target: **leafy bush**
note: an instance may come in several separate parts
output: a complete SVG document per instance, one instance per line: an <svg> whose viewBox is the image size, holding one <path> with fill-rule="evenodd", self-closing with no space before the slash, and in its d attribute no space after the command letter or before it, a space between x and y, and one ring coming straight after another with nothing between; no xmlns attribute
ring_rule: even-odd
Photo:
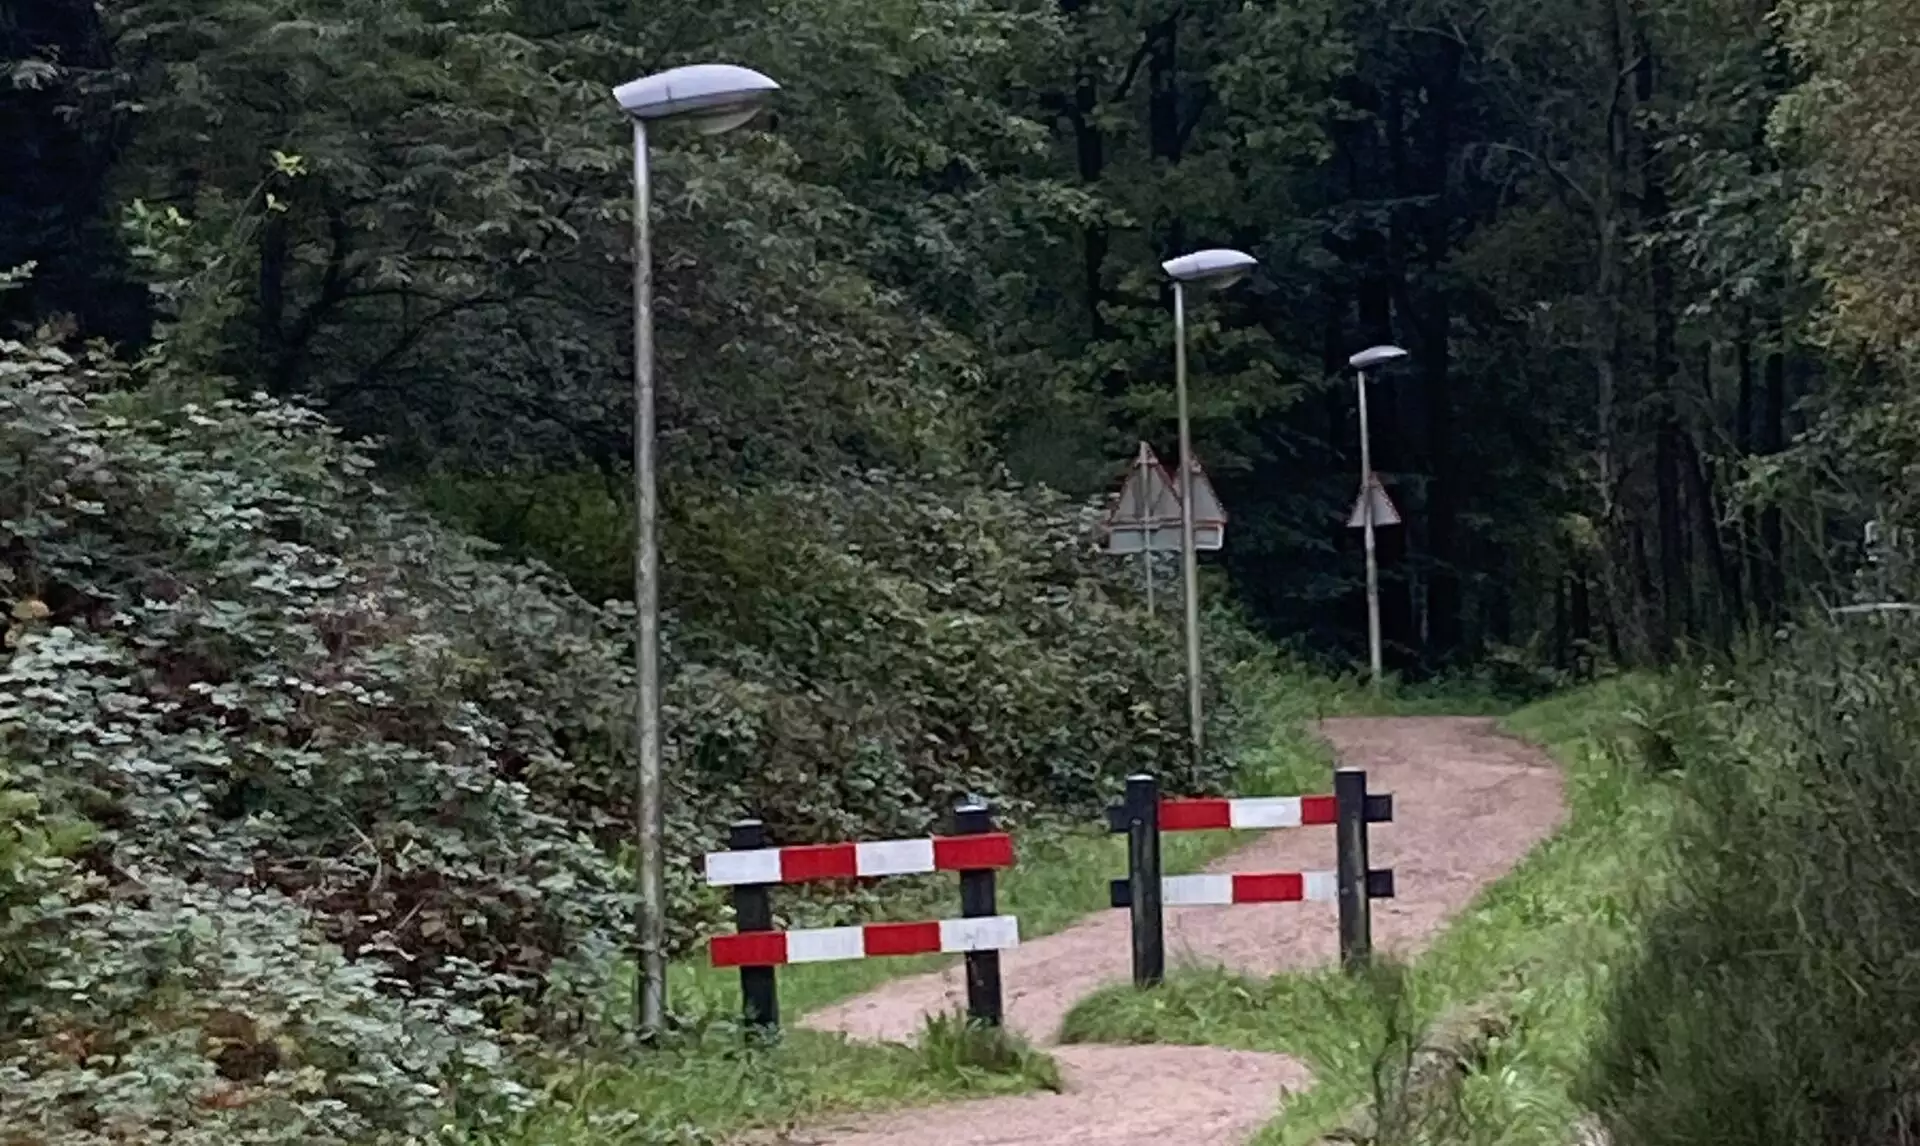
<svg viewBox="0 0 1920 1146"><path fill-rule="evenodd" d="M0 750L13 787L0 788L0 972L40 987L11 999L0 1035L0 1124L40 1127L45 1141L93 1143L140 1129L190 1141L341 1141L425 1135L456 1111L478 1119L526 1100L503 1063L520 1049L596 1016L630 905L621 868L630 786L630 606L592 606L541 565L498 561L487 545L439 525L378 486L369 453L308 410L267 399L164 402L120 366L46 347L0 344L0 607L10 617L0 669ZM754 810L785 840L924 832L963 792L990 795L1011 813L1092 816L1128 771L1181 758L1185 736L1174 630L1142 619L1091 542L1092 509L1035 491L866 472L826 489L777 485L716 495L677 508L667 635L672 922L678 944L707 931L720 907L695 879L695 860L732 816ZM1224 769L1211 761L1188 783L1217 784ZM1216 704L1223 739L1235 714Z"/></svg>
<svg viewBox="0 0 1920 1146"><path fill-rule="evenodd" d="M43 941L57 930L65 896L77 875L69 857L92 840L93 828L84 820L47 816L37 795L18 786L13 771L0 758L0 1038L17 1031L26 1019L28 1001L38 992L51 962Z"/></svg>
<svg viewBox="0 0 1920 1146"><path fill-rule="evenodd" d="M1920 918L1914 898L1920 883L1920 837L1910 815L1920 791L1920 630L1897 614L1809 624L1735 677L1692 687L1693 705L1682 714L1667 700L1654 727L1680 768L1691 800L1674 854L1646 860L1673 864L1674 899L1652 920L1638 963L1622 976L1586 1091L1623 1144L1910 1142L1920 1086Z"/></svg>
<svg viewBox="0 0 1920 1146"><path fill-rule="evenodd" d="M110 367L11 344L0 364L0 578L12 618L0 680L0 745L22 785L52 810L80 811L100 832L29 954L56 972L8 1055L7 1124L44 1126L51 1135L115 1135L117 1119L166 1126L223 1110L206 1133L259 1127L306 1140L420 1130L443 1116L449 1090L472 1080L480 1106L518 1098L513 1085L491 1071L521 1031L547 1030L592 1003L624 906L618 870L595 837L612 834L611 811L581 811L567 754L620 706L579 703L602 694L618 645L537 570L490 565L475 547L383 502L362 449L341 441L314 413L259 400L151 411ZM543 718L552 704L571 706L564 729Z"/></svg>
<svg viewBox="0 0 1920 1146"><path fill-rule="evenodd" d="M1126 772L1183 761L1186 742L1182 652L1170 607L1153 621L1141 614L1129 567L1094 550L1099 509L1038 487L845 471L832 483L678 490L663 527L664 575L678 682L668 700L680 707L673 751L694 797L721 817L749 813L766 818L778 838L798 840L923 831L966 793L986 795L1015 818L1045 812L1092 816ZM490 479L437 477L426 485L430 502L521 556L551 560L582 588L623 590L632 565L621 557L632 541L618 497L594 478L515 475ZM1265 654L1235 617L1216 609L1209 638L1216 668ZM1223 748L1237 740L1235 697L1215 674L1208 681L1210 741ZM1226 780L1225 751L1214 751L1198 776L1176 773L1189 786L1216 786Z"/></svg>

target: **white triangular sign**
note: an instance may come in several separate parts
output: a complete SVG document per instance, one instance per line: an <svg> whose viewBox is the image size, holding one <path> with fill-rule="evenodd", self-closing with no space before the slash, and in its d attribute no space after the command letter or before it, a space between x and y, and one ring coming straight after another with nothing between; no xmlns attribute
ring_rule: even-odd
<svg viewBox="0 0 1920 1146"><path fill-rule="evenodd" d="M1178 485L1147 444L1143 441L1119 496L1107 519L1107 548L1110 553L1177 552L1182 548L1181 502ZM1193 464L1195 509L1194 540L1196 549L1213 550L1223 547L1225 516L1209 480L1196 460Z"/></svg>
<svg viewBox="0 0 1920 1146"><path fill-rule="evenodd" d="M1227 517L1214 489L1197 458L1190 463L1194 504L1193 516L1196 527L1225 525Z"/></svg>
<svg viewBox="0 0 1920 1146"><path fill-rule="evenodd" d="M1136 458L1121 489L1118 501L1109 513L1110 526L1141 525L1180 521L1180 509L1178 495L1170 476L1146 442L1141 442Z"/></svg>
<svg viewBox="0 0 1920 1146"><path fill-rule="evenodd" d="M1401 524L1401 518L1376 474L1370 476L1354 505L1347 522L1349 528L1363 528L1366 524L1366 511L1371 508L1373 524L1377 527Z"/></svg>
<svg viewBox="0 0 1920 1146"><path fill-rule="evenodd" d="M1107 519L1107 550L1115 555L1179 549L1180 501L1171 476L1147 443L1142 442L1119 495Z"/></svg>

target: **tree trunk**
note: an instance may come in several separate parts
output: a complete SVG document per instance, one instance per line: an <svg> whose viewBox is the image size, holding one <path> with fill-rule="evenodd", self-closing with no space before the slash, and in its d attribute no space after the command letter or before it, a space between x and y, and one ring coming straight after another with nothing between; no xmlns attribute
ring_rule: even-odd
<svg viewBox="0 0 1920 1146"><path fill-rule="evenodd" d="M1098 124L1099 98L1095 61L1083 58L1078 64L1072 93L1064 99L1066 117L1072 130L1079 181L1086 188L1094 188L1103 177L1105 164L1105 136ZM1103 305L1107 301L1103 272L1110 245L1109 229L1102 223L1089 223L1081 231L1083 282L1089 330L1095 341L1111 339L1113 333L1103 312ZM1060 11L1070 24L1083 18L1088 0L1060 0Z"/></svg>
<svg viewBox="0 0 1920 1146"><path fill-rule="evenodd" d="M1681 424L1676 381L1678 374L1674 271L1665 232L1668 224L1669 202L1664 155L1640 130L1630 151L1641 174L1640 221L1643 232L1654 240L1649 247L1648 268L1653 330L1651 371L1652 407L1655 412L1655 481L1659 576L1655 597L1659 603L1659 622L1654 641L1656 654L1663 662L1670 659L1676 641L1689 635L1693 628L1690 568L1687 560L1680 473L1685 431ZM1631 6L1635 101L1640 107L1650 105L1656 93L1656 60L1637 6Z"/></svg>
<svg viewBox="0 0 1920 1146"><path fill-rule="evenodd" d="M284 213L269 212L259 232L260 247L258 281L257 348L261 363L277 363L283 350L285 311L285 277L288 261L287 219Z"/></svg>
<svg viewBox="0 0 1920 1146"><path fill-rule="evenodd" d="M1622 110L1619 71L1626 56L1615 0L1602 0L1608 10L1605 24L1615 75L1607 97L1606 150L1601 167L1600 186L1594 203L1596 236L1594 364L1596 393L1596 479L1603 553L1599 569L1607 614L1623 653L1637 659L1639 641L1630 629L1638 611L1621 574L1627 562L1627 538L1619 505L1620 471L1616 409L1618 385L1617 371L1623 339L1620 291L1619 212L1627 165L1624 149L1627 124Z"/></svg>
<svg viewBox="0 0 1920 1146"><path fill-rule="evenodd" d="M1149 129L1151 155L1176 165L1181 159L1185 134L1181 131L1178 65L1178 12L1152 25L1148 31Z"/></svg>
<svg viewBox="0 0 1920 1146"><path fill-rule="evenodd" d="M1762 510L1760 523L1762 572L1760 584L1756 585L1756 597L1761 599L1761 613L1764 620L1771 621L1779 616L1785 605L1784 525L1781 509L1775 504ZM1774 329L1774 345L1769 349L1764 368L1765 398L1759 445L1762 455L1778 454L1785 447L1786 399L1786 360L1778 325Z"/></svg>
<svg viewBox="0 0 1920 1146"><path fill-rule="evenodd" d="M1453 308L1442 275L1452 255L1453 214L1450 195L1456 92L1461 49L1444 41L1427 108L1428 128L1421 133L1426 152L1424 192L1434 198L1423 209L1426 223L1422 237L1428 286L1420 346L1429 480L1427 489L1428 615L1431 626L1424 643L1447 659L1472 653L1463 647L1462 589L1458 572L1460 562L1451 350Z"/></svg>
<svg viewBox="0 0 1920 1146"><path fill-rule="evenodd" d="M1729 607L1714 614L1714 634L1717 642L1724 646L1732 636L1731 620L1742 615L1740 577L1736 564L1729 560L1720 535L1718 504L1706 466L1706 461L1692 435L1682 431L1678 440L1683 455L1680 468L1687 484L1688 499L1694 509L1696 524L1714 584L1721 586L1728 597Z"/></svg>

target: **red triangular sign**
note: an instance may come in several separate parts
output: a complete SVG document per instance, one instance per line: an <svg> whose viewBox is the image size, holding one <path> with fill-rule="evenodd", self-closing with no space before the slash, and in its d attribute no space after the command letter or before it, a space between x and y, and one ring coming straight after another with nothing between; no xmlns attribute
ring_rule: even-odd
<svg viewBox="0 0 1920 1146"><path fill-rule="evenodd" d="M1178 495L1171 476L1157 458L1148 444L1141 441L1135 460L1121 489L1119 497L1108 516L1109 527L1130 525L1141 526L1166 522L1178 523L1181 515Z"/></svg>
<svg viewBox="0 0 1920 1146"><path fill-rule="evenodd" d="M1347 525L1351 528L1363 528L1366 524L1366 514L1371 511L1373 525L1377 527L1401 524L1401 518L1386 492L1377 474L1371 474L1351 510Z"/></svg>
<svg viewBox="0 0 1920 1146"><path fill-rule="evenodd" d="M1214 489L1197 457L1191 461L1192 487L1194 504L1193 517L1196 527L1225 525L1227 517Z"/></svg>

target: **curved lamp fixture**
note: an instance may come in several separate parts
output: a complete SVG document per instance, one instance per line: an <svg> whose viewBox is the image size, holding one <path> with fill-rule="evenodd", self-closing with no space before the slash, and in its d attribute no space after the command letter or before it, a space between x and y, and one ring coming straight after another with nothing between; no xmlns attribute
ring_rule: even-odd
<svg viewBox="0 0 1920 1146"><path fill-rule="evenodd" d="M1254 257L1238 250L1218 248L1198 251L1166 261L1162 265L1163 271L1176 281L1197 286L1212 287L1224 287L1246 277L1258 262Z"/></svg>
<svg viewBox="0 0 1920 1146"><path fill-rule="evenodd" d="M638 970L636 997L640 1031L651 1036L662 1030L666 1019L664 784L659 692L659 549L656 534L658 503L655 446L654 381L648 137L650 124L680 120L702 134L716 134L747 123L780 87L773 79L752 70L730 64L700 64L671 69L617 86L612 93L629 120L633 137L634 226L634 298L635 666L636 817L635 822Z"/></svg>
<svg viewBox="0 0 1920 1146"><path fill-rule="evenodd" d="M1397 346L1389 345L1379 345L1361 351L1351 356L1348 365L1359 370L1367 370L1386 363L1403 359L1409 356L1409 352Z"/></svg>
<svg viewBox="0 0 1920 1146"><path fill-rule="evenodd" d="M1199 769L1204 747L1196 548L1194 532L1193 459L1188 400L1186 346L1186 287L1204 289L1225 287L1247 277L1258 262L1252 255L1233 249L1211 247L1162 262L1162 271L1172 279L1175 334L1175 380L1180 453L1179 465L1184 603L1191 762Z"/></svg>
<svg viewBox="0 0 1920 1146"><path fill-rule="evenodd" d="M615 99L629 116L644 121L683 119L703 134L716 134L741 125L751 119L780 88L776 81L751 69L729 64L700 64L674 68L622 84L614 89Z"/></svg>

